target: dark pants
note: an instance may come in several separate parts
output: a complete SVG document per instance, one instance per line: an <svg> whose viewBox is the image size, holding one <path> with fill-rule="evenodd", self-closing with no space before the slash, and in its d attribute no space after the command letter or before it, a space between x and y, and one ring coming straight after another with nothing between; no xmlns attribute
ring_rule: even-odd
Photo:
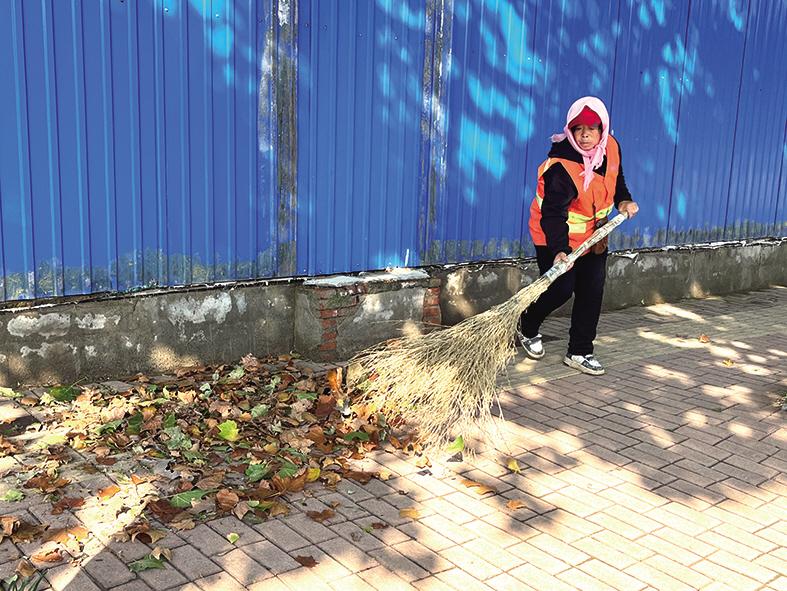
<svg viewBox="0 0 787 591"><path fill-rule="evenodd" d="M606 273L606 265L607 251L600 255L589 253L579 258L570 271L558 278L521 316L521 330L526 337L530 338L538 334L541 324L549 314L564 304L574 293L575 299L573 305L568 350L568 355L587 355L593 353L593 342L595 338L599 319ZM554 258L547 247L536 245L537 262L541 275L553 266Z"/></svg>

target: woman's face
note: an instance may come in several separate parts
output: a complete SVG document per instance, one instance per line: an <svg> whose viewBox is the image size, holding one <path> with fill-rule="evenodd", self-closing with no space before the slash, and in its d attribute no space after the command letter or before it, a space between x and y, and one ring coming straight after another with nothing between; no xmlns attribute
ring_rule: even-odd
<svg viewBox="0 0 787 591"><path fill-rule="evenodd" d="M601 131L600 126L580 125L573 128L572 131L574 138L580 148L586 151L593 149L599 142L601 138Z"/></svg>

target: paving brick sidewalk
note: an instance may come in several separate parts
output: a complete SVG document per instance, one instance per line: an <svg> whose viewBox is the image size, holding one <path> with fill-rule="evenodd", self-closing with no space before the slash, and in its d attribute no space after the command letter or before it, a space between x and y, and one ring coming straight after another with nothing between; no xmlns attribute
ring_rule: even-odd
<svg viewBox="0 0 787 591"><path fill-rule="evenodd" d="M787 414L776 403L787 390L787 288L750 293L603 314L597 353L609 370L604 377L583 376L561 365L568 320L551 318L545 326L547 357L535 363L520 356L503 382L502 408L508 421L500 425L495 443L468 460L423 469L397 455L380 453L374 459L394 476L362 486L342 481L335 492L317 487L293 500L291 514L250 528L231 516L164 539L175 550L168 568L132 574L125 565L151 551L141 543L110 543L79 569L66 565L48 571L54 589L138 591L180 589L184 591L408 589L433 590L693 589L712 590L787 589ZM8 539L0 545L1 573L12 567L20 552ZM336 506L337 515L322 525L308 518L304 512ZM463 477L495 488L499 493L482 495L462 482ZM312 556L318 565L302 568L295 557ZM400 508L417 508L419 518L400 517ZM225 540L228 531L241 534L235 546ZM509 456L522 468L517 474L507 467Z"/></svg>

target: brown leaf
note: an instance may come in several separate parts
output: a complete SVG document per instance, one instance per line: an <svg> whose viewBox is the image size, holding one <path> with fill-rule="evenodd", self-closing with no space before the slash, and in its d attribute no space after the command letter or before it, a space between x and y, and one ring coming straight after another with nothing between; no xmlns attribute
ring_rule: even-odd
<svg viewBox="0 0 787 591"><path fill-rule="evenodd" d="M306 511L307 515L313 520L317 522L322 523L336 515L336 512L331 509L325 509L322 511Z"/></svg>
<svg viewBox="0 0 787 591"><path fill-rule="evenodd" d="M285 516L289 514L290 510L288 506L283 503L276 501L274 501L269 511L269 517L275 517L281 515Z"/></svg>
<svg viewBox="0 0 787 591"><path fill-rule="evenodd" d="M225 473L224 471L217 471L208 476L204 477L196 482L196 488L207 490L220 489L224 479Z"/></svg>
<svg viewBox="0 0 787 591"><path fill-rule="evenodd" d="M373 522L370 524L373 529L378 530L385 529L389 527L389 524L388 524L381 522Z"/></svg>
<svg viewBox="0 0 787 591"><path fill-rule="evenodd" d="M349 470L344 473L345 477L349 479L354 480L362 484L367 484L376 474L372 472Z"/></svg>
<svg viewBox="0 0 787 591"><path fill-rule="evenodd" d="M708 335L702 334L698 337L699 342L704 343L709 343L711 339L710 338Z"/></svg>
<svg viewBox="0 0 787 591"><path fill-rule="evenodd" d="M98 491L97 496L102 500L107 500L111 498L117 494L121 490L119 486L115 485L111 485Z"/></svg>
<svg viewBox="0 0 787 591"><path fill-rule="evenodd" d="M320 394L318 397L314 412L317 417L322 418L328 417L332 413L336 406L336 399L334 395Z"/></svg>
<svg viewBox="0 0 787 591"><path fill-rule="evenodd" d="M238 503L232 511L233 515L235 515L238 519L242 520L246 514L250 511L248 504L244 502L245 503Z"/></svg>
<svg viewBox="0 0 787 591"><path fill-rule="evenodd" d="M19 447L13 443L7 440L4 436L0 435L0 454L4 455L15 454L19 452Z"/></svg>
<svg viewBox="0 0 787 591"><path fill-rule="evenodd" d="M83 540L89 535L89 531L84 527L80 525L65 527L53 529L47 532L47 534L42 538L44 542L53 541L64 544L66 544L73 539L79 541Z"/></svg>
<svg viewBox="0 0 787 591"><path fill-rule="evenodd" d="M225 512L231 512L239 502L239 496L228 489L221 489L216 495L216 505L219 510Z"/></svg>
<svg viewBox="0 0 787 591"><path fill-rule="evenodd" d="M16 543L24 543L29 542L37 538L47 529L48 525L36 525L28 523L24 521L20 521L17 528L11 537L11 540Z"/></svg>
<svg viewBox="0 0 787 591"><path fill-rule="evenodd" d="M172 506L168 500L164 499L160 499L148 502L147 507L159 520L165 523L169 523L177 516L184 512L180 509ZM188 519L188 514L184 514Z"/></svg>
<svg viewBox="0 0 787 591"><path fill-rule="evenodd" d="M474 490L478 494L483 496L490 493L495 494L498 492L495 488L484 485L483 484L469 479L464 478L460 480L465 486Z"/></svg>
<svg viewBox="0 0 787 591"><path fill-rule="evenodd" d="M521 509L526 507L526 503L519 499L511 499L506 503L506 507L511 510L516 510Z"/></svg>
<svg viewBox="0 0 787 591"><path fill-rule="evenodd" d="M38 552L34 553L31 557L32 561L47 563L53 563L60 562L63 558L62 554L58 548L49 550L43 549Z"/></svg>
<svg viewBox="0 0 787 591"><path fill-rule="evenodd" d="M37 398L33 396L26 396L19 399L19 401L21 405L30 407L35 406L39 402Z"/></svg>
<svg viewBox="0 0 787 591"><path fill-rule="evenodd" d="M299 492L305 487L309 473L305 470L303 473L296 477L281 478L280 476L276 475L270 480L272 485L278 492Z"/></svg>
<svg viewBox="0 0 787 591"><path fill-rule="evenodd" d="M150 556L156 559L165 559L170 562L172 558L172 553L171 549L167 548L162 548L157 546L151 551Z"/></svg>
<svg viewBox="0 0 787 591"><path fill-rule="evenodd" d="M24 484L24 488L37 488L46 493L50 493L54 492L60 488L64 487L70 483L69 479L57 477L57 478L50 477L48 474L42 473L31 478Z"/></svg>
<svg viewBox="0 0 787 591"><path fill-rule="evenodd" d="M182 515L170 521L168 525L177 531L181 531L194 529L197 525L190 515L184 512Z"/></svg>
<svg viewBox="0 0 787 591"><path fill-rule="evenodd" d="M10 537L15 533L22 522L18 517L9 515L0 517L0 543L6 537Z"/></svg>
<svg viewBox="0 0 787 591"><path fill-rule="evenodd" d="M97 458L96 463L100 465L109 466L110 466L114 465L117 461L117 459L113 457L107 457L103 458Z"/></svg>
<svg viewBox="0 0 787 591"><path fill-rule="evenodd" d="M28 561L22 558L17 564L14 571L23 577L28 578L33 576L37 573L37 569Z"/></svg>
<svg viewBox="0 0 787 591"><path fill-rule="evenodd" d="M315 567L318 563L312 556L299 556L294 557L295 560L303 566L306 567L311 568Z"/></svg>
<svg viewBox="0 0 787 591"><path fill-rule="evenodd" d="M412 519L418 519L421 517L420 513L417 508L413 507L403 508L399 512L400 517L404 517Z"/></svg>
<svg viewBox="0 0 787 591"><path fill-rule="evenodd" d="M167 535L165 531L152 528L146 523L134 523L124 528L125 533L129 536L131 541L136 541L138 538L140 542L147 544L153 544Z"/></svg>
<svg viewBox="0 0 787 591"><path fill-rule="evenodd" d="M65 510L69 510L83 506L85 501L83 498L69 497L64 497L54 504L51 513L54 515L58 515L62 514Z"/></svg>

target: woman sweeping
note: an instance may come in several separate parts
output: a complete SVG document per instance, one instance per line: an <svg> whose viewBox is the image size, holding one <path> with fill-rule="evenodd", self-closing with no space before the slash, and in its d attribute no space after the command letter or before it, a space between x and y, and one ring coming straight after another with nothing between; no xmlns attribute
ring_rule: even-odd
<svg viewBox="0 0 787 591"><path fill-rule="evenodd" d="M537 193L531 205L529 227L536 251L538 265L541 275L563 259L604 223L614 207L631 218L639 211L625 184L619 145L609 133L610 120L606 107L599 98L585 96L572 104L568 112L563 133L552 135L552 146L547 159L538 169ZM606 275L607 242L606 238L577 260L570 270L559 278L521 315L518 336L527 356L539 360L545 354L539 329L545 318L574 295L568 350L563 363L590 375L602 375L605 371L603 366L594 356L594 346Z"/></svg>

